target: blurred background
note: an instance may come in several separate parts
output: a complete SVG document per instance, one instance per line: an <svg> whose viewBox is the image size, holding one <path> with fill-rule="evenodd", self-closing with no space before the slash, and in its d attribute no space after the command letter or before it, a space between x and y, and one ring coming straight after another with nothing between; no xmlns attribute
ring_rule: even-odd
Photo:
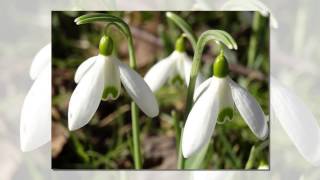
<svg viewBox="0 0 320 180"><path fill-rule="evenodd" d="M73 22L76 17L90 12L67 11L52 11L53 71L52 86L52 168L57 169L133 169L133 164L131 138L130 97L123 91L120 97L115 101L106 102L102 101L93 119L84 127L76 131L70 132L67 128L67 114L69 98L76 86L73 79L77 67L86 59L98 54L98 46L105 24L97 23L78 26ZM268 81L270 68L269 57L269 19L254 12L176 12L189 23L197 36L208 29L219 29L230 33L239 46L237 51L225 50L225 55L230 64L231 78L247 89L257 99L265 114L269 116L269 85ZM174 127L171 115L172 110L176 110L179 120L183 121L186 96L187 90L185 86L168 84L155 93L160 106L160 113L158 117L151 119L140 113L140 123L143 160L143 169L177 169L177 159ZM269 166L269 139L262 141L257 139L237 112L232 121L216 125L214 134L204 160L196 166L192 166L192 160L187 161L191 168L202 169L256 169L260 166ZM165 12L148 12L107 12L124 19L129 25L133 35L136 50L138 73L143 76L150 67L158 61L168 56L174 49L175 40L181 33L180 29L166 19ZM211 43L205 49L202 60L201 73L207 78L212 76L212 64L219 51L217 44ZM115 46L117 55L123 62L128 62L127 42L120 32L111 31ZM193 52L191 45L187 43L187 52L192 58Z"/></svg>

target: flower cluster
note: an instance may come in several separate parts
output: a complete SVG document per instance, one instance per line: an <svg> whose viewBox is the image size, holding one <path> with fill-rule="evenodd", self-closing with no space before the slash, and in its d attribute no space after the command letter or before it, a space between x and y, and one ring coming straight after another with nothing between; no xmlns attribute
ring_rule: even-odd
<svg viewBox="0 0 320 180"><path fill-rule="evenodd" d="M185 33L177 39L175 49L169 56L153 65L143 78L135 70L134 66L125 64L114 55L114 42L110 35L105 34L100 38L99 53L95 56L91 57L81 63L75 73L74 79L76 86L70 98L68 106L68 128L72 131L83 127L93 118L101 101L114 101L122 94L122 86L125 91L132 99L131 111L132 129L133 158L137 169L141 168L141 156L138 118L136 105L147 116L153 118L159 114L159 106L154 94L158 90L168 82L187 85L188 92L185 124L181 128L180 141L183 158L188 158L198 153L210 140L217 122L224 122L232 119L236 109L257 138L264 140L268 135L268 124L263 111L253 96L244 88L240 86L229 77L229 65L222 49L224 45L230 49L237 49L236 43L228 33L218 30L212 30L204 32L197 42L194 38L192 45L196 44L199 49L195 49L193 62L186 52L185 42L186 38ZM35 148L48 141L49 137L39 135L50 130L49 121L39 121L45 119L50 119L50 111L38 111L43 106L50 106L50 86L51 66L49 52L52 46L46 46L35 59L31 69L31 77L36 80L25 100L21 118L21 148L26 151ZM221 47L220 53L216 58L213 64L213 76L205 80L204 76L199 72L200 60L205 43L210 40L215 40ZM126 24L116 17L103 14L97 14L90 16L85 15L78 18L77 24L92 22L96 19L103 19L112 22L128 39L130 59L135 65L134 49L131 32ZM177 17L171 14L178 21L182 21ZM41 139L33 142L32 139ZM190 32L188 37L192 37ZM41 131L34 130L41 129Z"/></svg>

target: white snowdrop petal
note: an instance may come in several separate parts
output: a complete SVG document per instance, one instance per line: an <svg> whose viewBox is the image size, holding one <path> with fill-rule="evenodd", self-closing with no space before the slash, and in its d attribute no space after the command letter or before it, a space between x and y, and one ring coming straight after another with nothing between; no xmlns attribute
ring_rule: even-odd
<svg viewBox="0 0 320 180"><path fill-rule="evenodd" d="M234 101L232 95L231 89L229 83L229 78L223 78L225 82L221 85L220 92L221 92L219 96L221 100L220 103L220 110L219 115L221 115L222 116L218 116L218 121L223 122L225 122L228 118L230 121L233 117L234 105ZM213 82L220 78L218 78L213 76L212 81ZM224 115L223 117L222 115L222 110ZM232 112L229 112L227 111L232 110Z"/></svg>
<svg viewBox="0 0 320 180"><path fill-rule="evenodd" d="M35 80L41 73L48 64L51 64L51 43L49 43L38 52L32 62L29 74L30 74L31 79Z"/></svg>
<svg viewBox="0 0 320 180"><path fill-rule="evenodd" d="M68 117L68 126L70 130L75 130L82 127L82 126L86 125L93 116L97 109L101 100L103 90L104 86L104 63L105 63L104 59L98 58L95 62L91 69L84 75L72 94L69 102Z"/></svg>
<svg viewBox="0 0 320 180"><path fill-rule="evenodd" d="M114 62L113 57L111 57L99 56L104 59L105 63L104 72L104 89L102 97L103 100L114 100L118 98L120 94L121 90L120 72L119 71L118 65L115 63Z"/></svg>
<svg viewBox="0 0 320 180"><path fill-rule="evenodd" d="M184 55L184 77L183 75L186 84L187 86L189 85L190 77L192 66L192 61L185 53ZM195 87L197 88L202 83L206 80L205 79L201 73L199 72L197 76Z"/></svg>
<svg viewBox="0 0 320 180"><path fill-rule="evenodd" d="M20 124L20 143L22 151L31 151L50 141L51 133L51 63L49 62L46 67L43 68L41 72L37 77L28 93L25 98L22 108Z"/></svg>
<svg viewBox="0 0 320 180"><path fill-rule="evenodd" d="M193 99L194 103L206 90L209 86L213 78L210 78L206 80L198 86L195 90ZM212 83L214 83L213 81Z"/></svg>
<svg viewBox="0 0 320 180"><path fill-rule="evenodd" d="M171 55L164 59L158 62L153 66L152 66L146 74L144 78L145 81L153 92L157 91L161 86L165 84L165 83L172 74L174 70L175 59L175 55L171 54Z"/></svg>
<svg viewBox="0 0 320 180"><path fill-rule="evenodd" d="M120 71L120 78L123 85L127 92L133 100L138 106L146 115L150 117L154 117L158 115L159 113L159 109L158 104L155 97L150 88L139 74L130 68L130 67L116 59L114 59L114 62L117 63Z"/></svg>
<svg viewBox="0 0 320 180"><path fill-rule="evenodd" d="M185 69L184 64L185 64L184 62L187 57L186 53L184 52L174 51L176 62L175 60L176 64L176 69L174 73L176 74L174 75L179 75L186 83L185 76Z"/></svg>
<svg viewBox="0 0 320 180"><path fill-rule="evenodd" d="M88 70L91 68L95 61L97 57L98 56L94 56L89 58L88 59L81 63L77 70L75 74L74 80L77 84L78 83Z"/></svg>
<svg viewBox="0 0 320 180"><path fill-rule="evenodd" d="M219 106L220 102L219 93L220 87L223 81L216 81L210 84L206 91L200 97L196 102L192 108L187 118L185 126L183 131L182 142L182 152L184 157L187 158L200 151L203 146L208 142L213 133L219 111Z"/></svg>
<svg viewBox="0 0 320 180"><path fill-rule="evenodd" d="M272 112L276 118L280 123L285 131L288 135L291 140L301 154L306 160L315 165L320 165L320 128L318 124L316 119L312 113L296 95L288 89L282 85L275 79L271 77L271 106Z"/></svg>
<svg viewBox="0 0 320 180"><path fill-rule="evenodd" d="M252 131L259 139L264 139L267 137L268 133L268 127L267 122L264 116L264 114L260 106L253 96L251 96L247 90L241 87L230 79L229 78L229 83L231 88L232 96L236 106L241 115Z"/></svg>
<svg viewBox="0 0 320 180"><path fill-rule="evenodd" d="M211 172L205 171L192 171L192 180L231 180L235 174L234 171L215 171Z"/></svg>

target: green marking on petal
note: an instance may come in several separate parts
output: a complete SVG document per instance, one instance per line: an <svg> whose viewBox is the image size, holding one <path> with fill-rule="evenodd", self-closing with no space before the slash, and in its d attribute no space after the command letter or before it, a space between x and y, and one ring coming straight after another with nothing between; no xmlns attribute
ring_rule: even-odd
<svg viewBox="0 0 320 180"><path fill-rule="evenodd" d="M219 124L223 124L227 121L225 120L232 120L233 116L233 109L229 107L225 108L222 110L220 112L217 119L217 123Z"/></svg>
<svg viewBox="0 0 320 180"><path fill-rule="evenodd" d="M180 75L175 75L174 77L170 79L170 84L177 85L179 86L184 84L184 81Z"/></svg>
<svg viewBox="0 0 320 180"><path fill-rule="evenodd" d="M109 87L105 87L102 95L102 100L106 101L107 100L111 99L113 100L117 98L119 92L118 91L116 87L112 86L107 86Z"/></svg>

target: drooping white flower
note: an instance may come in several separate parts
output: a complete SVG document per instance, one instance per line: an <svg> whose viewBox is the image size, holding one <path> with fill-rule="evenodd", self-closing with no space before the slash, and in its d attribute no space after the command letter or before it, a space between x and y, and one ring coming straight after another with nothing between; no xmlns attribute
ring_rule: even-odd
<svg viewBox="0 0 320 180"><path fill-rule="evenodd" d="M272 27L276 29L278 28L278 24L277 20L274 16L270 9L262 2L259 0L230 0L226 2L225 2L221 8L222 10L231 11L231 10L238 11L259 11L264 17L268 17L270 14L270 22Z"/></svg>
<svg viewBox="0 0 320 180"><path fill-rule="evenodd" d="M228 64L224 57L223 51L217 58L214 64L214 76L203 82L195 91L194 98L195 103L190 112L187 118L183 133L182 142L182 152L184 157L187 158L198 152L210 139L213 133L217 120L222 121L226 118L232 119L233 115L234 104L237 109L254 134L260 139L266 138L268 134L268 126L266 122L264 114L260 106L254 98L250 95L248 91L241 87L228 77Z"/></svg>
<svg viewBox="0 0 320 180"><path fill-rule="evenodd" d="M30 71L30 76L34 81L33 85L26 96L22 107L20 123L20 142L21 150L25 152L27 151L31 151L50 141L51 133L51 68L51 44L48 44L39 51L35 57L32 63Z"/></svg>
<svg viewBox="0 0 320 180"><path fill-rule="evenodd" d="M151 89L154 92L161 88L169 79L173 83L177 82L183 84L189 85L190 76L192 64L192 60L188 56L185 51L184 42L184 37L179 37L176 43L176 50L171 53L167 58L161 60L152 67L150 69L145 75L144 79ZM202 75L199 74L196 81L196 87L202 83L204 79Z"/></svg>
<svg viewBox="0 0 320 180"><path fill-rule="evenodd" d="M314 165L319 166L320 164L320 128L315 117L312 113L296 95L283 85L279 81L272 77L271 78L271 96L270 100L271 104L271 113L280 123L282 127L289 137L300 153L306 160Z"/></svg>
<svg viewBox="0 0 320 180"><path fill-rule="evenodd" d="M68 125L70 130L75 130L87 124L97 110L101 100L114 100L119 97L121 89L121 83L133 100L146 115L150 117L158 116L159 110L157 102L152 92L140 75L115 57L111 56L113 45L111 38L107 36L103 36L100 42L99 51L99 55L89 58L80 65L75 74L75 82L78 83L69 101L68 120Z"/></svg>

